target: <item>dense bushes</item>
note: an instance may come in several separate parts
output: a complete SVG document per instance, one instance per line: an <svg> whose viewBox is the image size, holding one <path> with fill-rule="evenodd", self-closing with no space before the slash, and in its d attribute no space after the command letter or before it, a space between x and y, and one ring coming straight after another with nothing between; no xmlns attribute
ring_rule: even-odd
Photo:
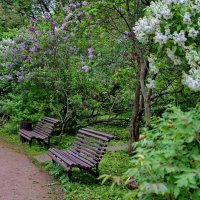
<svg viewBox="0 0 200 200"><path fill-rule="evenodd" d="M146 138L134 145L137 149L137 154L132 159L133 168L128 171L127 175L134 177L138 183L139 187L137 191L131 192L129 198L136 195L138 199L191 199L199 199L200 195L199 189L200 181L200 165L199 148L200 142L199 138L200 124L199 122L200 118L200 105L196 109L185 113L174 107L167 109L162 118L160 118L151 131L144 131Z"/></svg>

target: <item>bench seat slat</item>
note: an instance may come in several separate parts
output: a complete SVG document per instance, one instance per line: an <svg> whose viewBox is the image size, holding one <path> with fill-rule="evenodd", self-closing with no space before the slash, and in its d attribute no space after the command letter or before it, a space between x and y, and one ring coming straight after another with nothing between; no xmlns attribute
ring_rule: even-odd
<svg viewBox="0 0 200 200"><path fill-rule="evenodd" d="M82 130L79 130L79 132L93 137L96 138L103 140L101 141L107 141L105 142L109 141L109 139L105 137L100 136L90 132Z"/></svg>
<svg viewBox="0 0 200 200"><path fill-rule="evenodd" d="M71 167L67 166L66 162L62 162L64 161L62 160L57 157L55 157L53 153L49 152L48 151L48 155L56 162L60 165L67 171L71 170L70 169L70 168Z"/></svg>
<svg viewBox="0 0 200 200"><path fill-rule="evenodd" d="M83 150L85 152L86 150L87 154L89 153L91 156L98 158L101 156L99 155L103 152L98 151L100 152L96 152L84 146L73 145L73 148L71 149L76 149L80 151Z"/></svg>
<svg viewBox="0 0 200 200"><path fill-rule="evenodd" d="M52 147L49 151L55 156L67 163L70 167L74 166L83 167L88 169L92 166L84 162L75 156L70 154L69 151L67 151L63 152L55 148L52 149Z"/></svg>
<svg viewBox="0 0 200 200"><path fill-rule="evenodd" d="M100 157L100 156L92 154L85 149L81 148L75 147L72 149L71 150L71 151L76 152L79 154L80 153L82 153L86 155L86 156L91 158L91 160L93 160L98 161Z"/></svg>
<svg viewBox="0 0 200 200"><path fill-rule="evenodd" d="M107 145L105 143L100 145L100 144L93 142L90 140L89 140L79 137L78 136L76 141L80 142L78 143L83 143L89 146L91 146L95 148L100 149L104 147L105 146Z"/></svg>
<svg viewBox="0 0 200 200"><path fill-rule="evenodd" d="M48 121L55 124L59 122L59 120L45 116L42 118L44 121Z"/></svg>
<svg viewBox="0 0 200 200"><path fill-rule="evenodd" d="M97 134L104 137L108 138L109 140L114 139L117 137L103 132L93 130L85 128L82 128L82 130Z"/></svg>
<svg viewBox="0 0 200 200"><path fill-rule="evenodd" d="M91 145L89 147L89 145L78 140L76 141L75 141L74 145L79 146L81 145L86 147L98 153L101 153L104 149L105 151L105 147L100 147L102 146L99 147Z"/></svg>
<svg viewBox="0 0 200 200"><path fill-rule="evenodd" d="M95 140L94 138L88 137L86 135L78 133L77 136L85 139L93 142L99 144L103 146L105 145L105 143L99 140Z"/></svg>
<svg viewBox="0 0 200 200"><path fill-rule="evenodd" d="M71 150L70 149L67 153L71 154L71 155L84 163L84 165L89 165L87 166L91 167L95 165L94 163L90 161L78 154L78 152L75 152Z"/></svg>
<svg viewBox="0 0 200 200"><path fill-rule="evenodd" d="M52 148L48 150L55 156L59 158L65 162L70 166L72 166L74 163L68 158L66 158L65 153L66 152L63 152L55 148Z"/></svg>

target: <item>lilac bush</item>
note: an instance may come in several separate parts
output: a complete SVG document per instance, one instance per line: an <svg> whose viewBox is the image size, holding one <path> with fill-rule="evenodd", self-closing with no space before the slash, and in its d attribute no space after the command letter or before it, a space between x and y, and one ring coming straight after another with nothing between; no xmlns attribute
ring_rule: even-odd
<svg viewBox="0 0 200 200"><path fill-rule="evenodd" d="M145 17L139 20L134 29L137 38L141 43L146 44L152 40L158 50L150 55L149 54L150 70L153 73L157 73L164 65L166 69L173 66L177 68L182 69L183 76L182 77L182 83L187 86L191 89L195 91L200 91L200 53L199 48L200 36L200 0L189 1L191 0L160 0L155 2L151 2L151 5L147 8ZM153 85L148 82L148 86L153 87Z"/></svg>

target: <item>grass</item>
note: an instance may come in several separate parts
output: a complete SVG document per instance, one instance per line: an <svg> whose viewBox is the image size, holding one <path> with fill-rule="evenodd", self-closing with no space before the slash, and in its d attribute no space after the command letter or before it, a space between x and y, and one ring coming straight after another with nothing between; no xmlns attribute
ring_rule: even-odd
<svg viewBox="0 0 200 200"><path fill-rule="evenodd" d="M0 139L3 140L9 144L15 149L28 155L33 162L49 171L51 175L56 177L60 181L63 186L64 190L66 194L66 200L119 200L124 199L125 194L130 191L123 185L123 183L118 186L111 187L113 182L109 180L102 184L102 180L97 180L87 172L81 171L77 168L73 168L72 173L72 180L70 183L66 174L60 166L56 165L51 162L46 162L41 165L34 160L33 156L47 153L47 148L38 144L37 141L33 142L32 148L29 147L28 143L22 144L19 143L19 136L16 134L10 133L9 128L5 126L6 127L0 129ZM107 152L100 163L99 167L100 171L100 175L106 174L115 177L121 176L130 166L129 160L130 160L126 150L121 151L113 152ZM114 140L109 143L109 146L114 146L128 143L127 142L128 129L121 127L116 127L109 125L96 125L89 128L101 131L112 134L118 137L118 140ZM57 147L61 149L68 149L73 143L75 137L72 135L69 135L62 137L62 138L58 146L58 137L53 137L51 142L53 146Z"/></svg>

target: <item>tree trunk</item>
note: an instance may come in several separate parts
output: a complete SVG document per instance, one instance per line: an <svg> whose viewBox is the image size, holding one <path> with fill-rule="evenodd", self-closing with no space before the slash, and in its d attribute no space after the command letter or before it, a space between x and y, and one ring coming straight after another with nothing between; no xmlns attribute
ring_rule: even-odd
<svg viewBox="0 0 200 200"><path fill-rule="evenodd" d="M140 109L139 110L140 106L140 86L139 75L139 71L137 77L138 79L135 91L135 96L133 108L132 117L130 125L130 128L128 138L128 151L129 155L133 154L134 148L133 150L132 144L133 142L138 141L139 137L139 127L140 119L139 115Z"/></svg>

